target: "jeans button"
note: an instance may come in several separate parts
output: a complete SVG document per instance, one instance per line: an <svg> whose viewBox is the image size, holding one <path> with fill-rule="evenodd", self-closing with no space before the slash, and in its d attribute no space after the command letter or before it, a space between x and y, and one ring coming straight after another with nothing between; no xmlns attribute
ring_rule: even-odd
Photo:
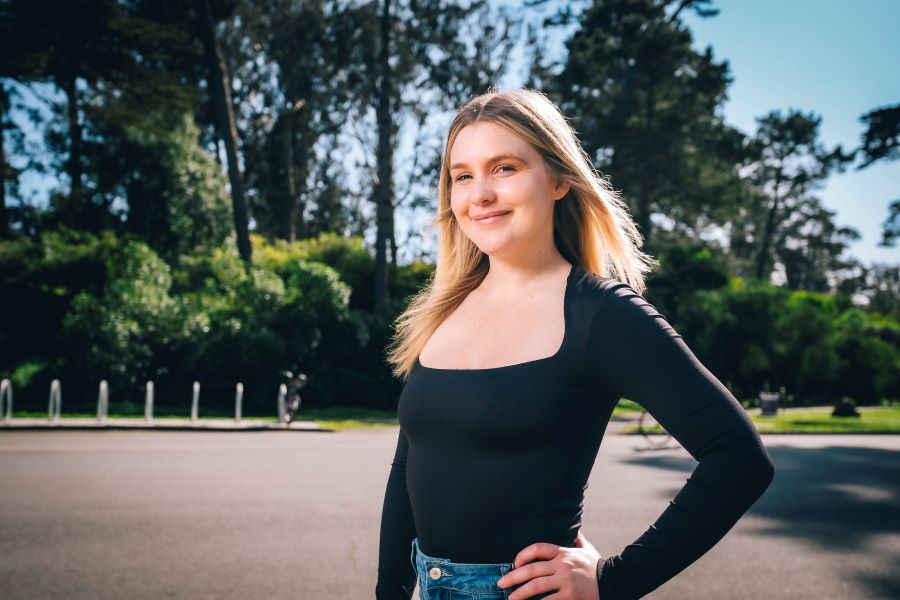
<svg viewBox="0 0 900 600"><path fill-rule="evenodd" d="M429 575L431 579L436 580L440 578L441 576L441 569L438 567L432 567L429 571Z"/></svg>

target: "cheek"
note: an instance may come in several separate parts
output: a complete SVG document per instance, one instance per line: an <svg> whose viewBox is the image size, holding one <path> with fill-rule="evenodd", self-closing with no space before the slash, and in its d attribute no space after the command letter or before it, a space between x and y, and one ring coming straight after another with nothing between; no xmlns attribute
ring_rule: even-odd
<svg viewBox="0 0 900 600"><path fill-rule="evenodd" d="M458 221L467 213L468 207L468 203L456 197L455 198L451 192L450 206L451 210Z"/></svg>

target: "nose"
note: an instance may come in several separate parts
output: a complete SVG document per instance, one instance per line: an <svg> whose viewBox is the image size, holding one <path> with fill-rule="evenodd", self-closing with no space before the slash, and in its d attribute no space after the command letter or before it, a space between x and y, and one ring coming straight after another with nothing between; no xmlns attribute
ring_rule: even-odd
<svg viewBox="0 0 900 600"><path fill-rule="evenodd" d="M472 203L481 204L496 200L496 192L489 177L480 177L473 181L470 190L471 195L470 200Z"/></svg>

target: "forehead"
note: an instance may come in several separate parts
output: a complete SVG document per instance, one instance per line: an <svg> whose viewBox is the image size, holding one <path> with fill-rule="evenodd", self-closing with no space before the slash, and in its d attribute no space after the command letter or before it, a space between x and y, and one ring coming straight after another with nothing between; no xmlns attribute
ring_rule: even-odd
<svg viewBox="0 0 900 600"><path fill-rule="evenodd" d="M502 155L511 155L520 157L527 160L537 156L537 151L526 141L506 128L490 122L478 122L463 127L457 135L450 151L450 159L451 169L461 163L468 164L475 164L487 161L494 157Z"/></svg>

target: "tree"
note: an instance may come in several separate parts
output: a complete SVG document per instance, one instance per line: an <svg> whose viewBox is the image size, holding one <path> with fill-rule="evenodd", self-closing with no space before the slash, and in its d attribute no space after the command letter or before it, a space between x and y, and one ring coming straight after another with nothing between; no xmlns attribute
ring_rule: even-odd
<svg viewBox="0 0 900 600"><path fill-rule="evenodd" d="M895 160L900 157L900 104L895 106L876 109L864 114L859 120L868 127L862 137L862 146L855 151L863 156L863 161L857 166L857 170L862 170L881 160ZM900 199L896 199L889 205L889 213L883 225L882 238L878 245L885 247L893 247L900 232Z"/></svg>
<svg viewBox="0 0 900 600"><path fill-rule="evenodd" d="M377 139L372 198L376 208L375 265L373 284L375 306L381 306L390 301L388 286L388 245L391 251L391 261L396 265L397 247L394 228L394 212L403 196L395 193L393 159L400 126L408 113L421 130L431 113L455 109L472 94L481 93L500 76L512 45L509 29L514 20L504 11L494 11L485 0L474 0L465 5L458 2L445 3L438 0L399 2L392 4L391 0L369 3L378 24L375 60L366 64L365 79L361 82L360 97L365 99L362 109L370 108L375 112ZM423 151L414 147L413 180Z"/></svg>
<svg viewBox="0 0 900 600"><path fill-rule="evenodd" d="M249 235L249 220L243 186L243 179L237 156L238 138L231 96L231 80L219 50L216 38L214 14L210 5L210 0L196 0L198 9L197 14L197 27L203 43L208 74L207 79L208 90L214 109L217 130L225 146L232 200L232 210L239 254L248 269L250 265L252 252Z"/></svg>
<svg viewBox="0 0 900 600"><path fill-rule="evenodd" d="M0 83L0 238L8 238L10 234L10 224L9 213L7 205L6 186L7 179L14 175L13 171L6 158L5 145L5 132L11 126L7 123L10 101L10 94L4 81Z"/></svg>
<svg viewBox="0 0 900 600"><path fill-rule="evenodd" d="M843 240L858 239L858 233L846 228L838 228L830 224L832 213L824 212L817 198L810 194L820 188L833 170L843 170L854 155L844 153L841 145L829 151L817 140L821 117L792 109L785 115L776 109L758 120L759 127L753 141L759 152L758 157L747 167L746 180L755 193L750 196L758 205L748 210L749 219L731 231L737 248L752 248L754 265L753 274L757 279L768 280L778 257L789 260L796 267L798 254L802 253L808 266L819 261L813 257L813 247L818 254L827 248L826 256L833 261L846 245ZM795 287L825 275L821 272L815 276L798 266L790 272L807 274L793 280ZM742 243L735 238L753 239L751 244ZM819 240L811 244L809 235Z"/></svg>
<svg viewBox="0 0 900 600"><path fill-rule="evenodd" d="M900 238L900 199L893 200L889 207L889 214L883 225L882 238L879 245L885 247L895 247L897 238Z"/></svg>
<svg viewBox="0 0 900 600"><path fill-rule="evenodd" d="M336 206L322 194L341 194L342 190L330 187L316 177L325 165L340 157L335 138L346 124L355 73L365 60L360 41L365 20L359 13L367 10L365 6L322 0L275 0L265 3L243 2L225 23L221 49L233 69L236 118L242 134L241 145L248 196L258 232L290 241L303 237L313 237L324 231L343 231L347 215L341 209L339 196ZM321 200L332 208L325 212L318 209ZM325 214L333 215L334 221L320 219ZM333 178L333 183L339 188L340 178Z"/></svg>
<svg viewBox="0 0 900 600"><path fill-rule="evenodd" d="M730 81L727 62L715 63L710 46L700 54L692 48L692 34L679 19L680 11L691 8L706 18L716 11L701 8L707 2L643 0L608 0L592 2L578 18L578 28L566 44L568 52L558 77L548 79L548 92L570 117L597 169L610 176L615 187L622 190L647 245L652 248L655 226L653 215L665 215L676 238L695 238L715 226L725 224L738 205L742 186L736 167L747 155L743 134L724 124L717 110L725 98L725 90Z"/></svg>
<svg viewBox="0 0 900 600"><path fill-rule="evenodd" d="M880 160L894 160L900 157L900 105L873 110L861 116L860 120L867 128L863 135L862 145L857 151L862 155L863 161L856 169L861 170Z"/></svg>
<svg viewBox="0 0 900 600"><path fill-rule="evenodd" d="M12 58L0 74L26 84L37 82L52 82L65 96L64 104L50 103L63 124L59 135L51 128L46 136L69 179L68 194L56 193L51 198L55 221L81 229L98 229L110 223L110 203L97 193L100 186L97 173L87 173L86 167L92 147L102 147L103 142L93 138L99 121L146 127L146 105L163 105L184 111L193 99L166 70L158 68L161 54L179 51L168 28L135 15L130 4L113 0L81 0L61 4L50 0L8 0L0 4L0 36L3 40L3 52Z"/></svg>
<svg viewBox="0 0 900 600"><path fill-rule="evenodd" d="M177 266L182 255L201 250L208 252L224 243L232 230L231 202L227 190L227 180L218 162L199 143L199 131L192 115L186 112L179 115L157 110L154 115L160 123L156 132L126 125L122 128L109 124L104 136L106 143L103 150L97 150L90 168L103 175L99 178L104 184L103 192L113 197L124 198L127 204L124 228L144 241L172 266Z"/></svg>

